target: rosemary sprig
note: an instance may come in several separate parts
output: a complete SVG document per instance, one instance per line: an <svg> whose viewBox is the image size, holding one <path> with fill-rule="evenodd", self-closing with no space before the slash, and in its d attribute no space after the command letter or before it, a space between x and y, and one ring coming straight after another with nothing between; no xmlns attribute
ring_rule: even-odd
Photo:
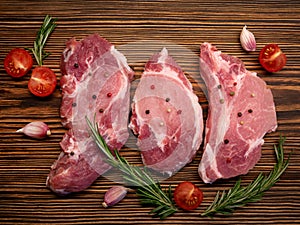
<svg viewBox="0 0 300 225"><path fill-rule="evenodd" d="M280 137L278 148L275 144L274 146L277 162L274 166L273 170L267 175L260 173L255 180L245 187L241 187L241 179L238 180L234 186L234 187L227 191L218 192L214 200L208 208L200 216L207 216L212 217L216 214L220 214L227 215L231 214L236 208L241 207L251 202L255 202L259 201L262 197L265 191L271 188L279 179L288 166L290 157L286 160L284 160L284 156L283 145L286 138Z"/></svg>
<svg viewBox="0 0 300 225"><path fill-rule="evenodd" d="M107 157L107 161L110 165L119 170L123 173L123 177L125 181L129 183L129 185L136 187L137 194L140 198L141 204L146 205L150 205L155 207L150 213L154 216L163 219L169 216L178 210L173 202L172 197L171 187L169 186L168 190L164 191L159 183L155 181L148 171L146 169L142 169L136 166L130 165L128 161L124 157L120 156L117 150L114 151L115 157L113 155L106 143L98 131L97 123L92 124L87 117L86 118L91 134L95 141L97 145L105 156Z"/></svg>
<svg viewBox="0 0 300 225"><path fill-rule="evenodd" d="M43 22L42 26L41 26L39 31L38 31L36 39L34 43L34 47L30 49L34 55L35 58L39 66L41 66L43 65L43 61L50 53L43 50L44 47L48 38L52 32L55 28L56 26L56 22L55 24L56 19L54 19L48 15L46 15Z"/></svg>

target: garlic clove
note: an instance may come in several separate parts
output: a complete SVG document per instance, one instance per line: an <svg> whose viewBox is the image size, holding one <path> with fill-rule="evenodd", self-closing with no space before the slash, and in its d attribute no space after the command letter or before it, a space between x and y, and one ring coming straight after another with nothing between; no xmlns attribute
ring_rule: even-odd
<svg viewBox="0 0 300 225"><path fill-rule="evenodd" d="M256 42L255 37L253 33L247 30L247 26L245 25L242 30L240 36L240 42L244 50L249 51L255 51L256 49Z"/></svg>
<svg viewBox="0 0 300 225"><path fill-rule="evenodd" d="M115 187L111 187L105 194L104 198L104 202L102 203L103 207L108 208L106 207L112 206L118 203L119 202L126 196L127 192L128 189L122 186L113 186Z"/></svg>
<svg viewBox="0 0 300 225"><path fill-rule="evenodd" d="M16 131L16 132L21 133L23 133L28 136L34 138L38 139L42 139L46 137L51 135L51 132L48 126L43 122L39 121L35 121L30 123L29 123L22 128Z"/></svg>

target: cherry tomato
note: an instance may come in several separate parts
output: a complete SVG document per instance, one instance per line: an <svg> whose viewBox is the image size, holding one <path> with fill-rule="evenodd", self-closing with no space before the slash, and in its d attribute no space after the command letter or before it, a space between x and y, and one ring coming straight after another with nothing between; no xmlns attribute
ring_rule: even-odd
<svg viewBox="0 0 300 225"><path fill-rule="evenodd" d="M31 56L29 52L24 49L20 48L17 48L13 49L9 52L4 60L4 67L7 73L11 76L16 78L21 77L28 73L31 68L32 68L33 62L32 56Z"/></svg>
<svg viewBox="0 0 300 225"><path fill-rule="evenodd" d="M282 69L286 64L286 60L287 60L286 56L281 50L277 44L268 44L260 51L259 60L263 68L270 72L276 72Z"/></svg>
<svg viewBox="0 0 300 225"><path fill-rule="evenodd" d="M176 204L181 208L185 210L192 210L197 208L201 203L203 199L203 194L201 190L192 183L186 181L181 183L175 188L174 195L174 199Z"/></svg>
<svg viewBox="0 0 300 225"><path fill-rule="evenodd" d="M51 95L54 91L56 87L57 81L55 73L50 69L48 67L40 66L35 68L34 69L30 79L28 83L28 87L31 93L39 97L45 97Z"/></svg>

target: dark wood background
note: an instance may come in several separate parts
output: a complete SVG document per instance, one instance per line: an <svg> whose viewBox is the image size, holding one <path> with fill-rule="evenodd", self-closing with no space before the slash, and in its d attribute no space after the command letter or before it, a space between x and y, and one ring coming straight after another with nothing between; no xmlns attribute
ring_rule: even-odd
<svg viewBox="0 0 300 225"><path fill-rule="evenodd" d="M0 5L0 188L0 224L186 224L300 224L300 218L300 92L300 4L299 0L247 1L236 0L222 1L99 1L54 1L1 0ZM194 161L169 180L163 181L163 185L171 184L173 188L180 182L186 180L192 181L204 191L204 203L196 210L189 212L180 211L163 221L152 217L147 213L153 208L141 206L134 191L130 191L127 197L119 204L112 208L106 209L102 208L100 203L106 190L116 183L104 177L100 177L92 186L83 192L59 198L45 187L45 181L50 167L60 152L59 143L65 131L60 123L59 112L61 97L59 84L51 98L40 99L31 95L27 89L28 75L16 81L6 74L3 65L4 56L14 47L30 47L46 13L57 18L57 27L45 48L52 53L44 62L55 71L59 80L61 76L59 69L60 56L64 48L65 41L74 36L81 38L96 32L106 38L118 48L135 41L146 40L167 41L186 48L198 56L200 44L205 41L211 42L224 52L241 58L248 69L257 72L267 83L272 90L276 107L279 127L276 132L266 135L261 160L247 175L243 176L243 184L247 184L261 172L267 173L275 163L273 148L281 134L287 137L285 148L286 154L293 151L289 166L279 182L267 192L261 201L246 206L237 210L230 216L217 216L212 219L199 215L211 203L217 191L232 187L237 178L217 182L212 185L204 185L197 174L197 168L202 152L202 147ZM288 57L287 66L280 72L273 74L268 73L261 68L257 59L260 50L266 43L277 42ZM52 136L43 141L34 140L16 133L17 129L34 120L41 120L49 124L52 131ZM255 35L257 42L257 52L247 53L242 50L239 41L239 34L245 23ZM207 100L196 84L197 78L193 79L194 85L206 119L207 111ZM126 146L122 153L131 163L140 164L140 157ZM129 59L129 63L136 73L136 79L141 75L144 62L131 64ZM140 46L137 52L143 52L143 46ZM131 136L129 142L134 143L135 139Z"/></svg>

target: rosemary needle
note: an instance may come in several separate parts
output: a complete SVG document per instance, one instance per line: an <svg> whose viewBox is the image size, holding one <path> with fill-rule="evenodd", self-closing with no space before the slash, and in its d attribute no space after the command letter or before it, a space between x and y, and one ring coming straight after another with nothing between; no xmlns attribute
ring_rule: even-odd
<svg viewBox="0 0 300 225"><path fill-rule="evenodd" d="M244 187L241 186L241 179L239 179L233 187L227 191L217 192L216 196L214 200L211 204L200 216L207 216L212 217L216 214L220 214L227 215L231 214L236 208L241 207L251 202L255 202L259 201L262 197L265 191L269 189L278 181L280 177L287 168L289 163L289 157L284 161L284 156L283 145L286 138L280 137L278 148L275 144L274 147L277 162L274 166L273 170L267 175L260 173L255 180L252 181L248 186Z"/></svg>
<svg viewBox="0 0 300 225"><path fill-rule="evenodd" d="M47 15L46 15L44 19L43 23L38 32L37 35L36 39L34 43L34 47L31 49L30 49L34 55L37 62L39 66L42 66L43 62L43 61L50 53L43 50L44 47L48 38L52 32L55 28L56 26L56 22L55 24L56 19L53 19L51 16Z"/></svg>
<svg viewBox="0 0 300 225"><path fill-rule="evenodd" d="M96 123L92 124L87 117L86 118L91 134L95 141L97 145L105 156L107 157L107 161L112 167L119 169L123 173L123 177L126 182L133 186L137 187L137 194L140 198L140 202L144 205L150 205L155 207L150 213L156 217L160 217L160 219L164 219L172 214L177 211L175 204L172 199L171 187L164 191L159 183L155 181L146 169L142 169L136 166L131 166L128 162L124 157L120 156L117 150L115 150L115 158L113 155L101 135L99 134L97 125Z"/></svg>

